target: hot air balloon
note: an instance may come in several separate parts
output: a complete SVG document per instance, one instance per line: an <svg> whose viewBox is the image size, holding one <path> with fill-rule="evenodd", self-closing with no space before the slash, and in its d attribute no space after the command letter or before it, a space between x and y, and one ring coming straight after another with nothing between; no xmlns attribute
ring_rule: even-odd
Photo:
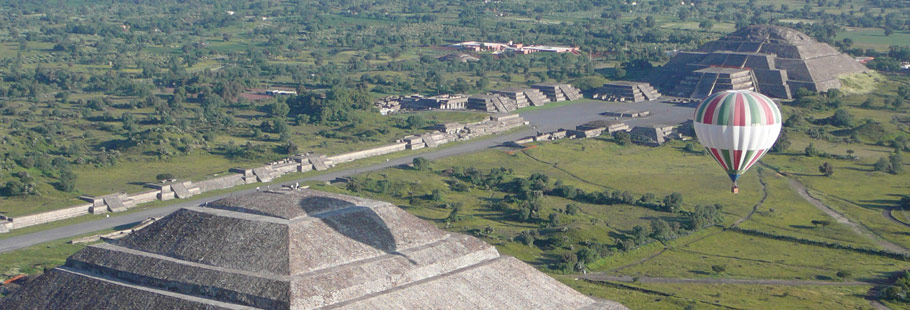
<svg viewBox="0 0 910 310"><path fill-rule="evenodd" d="M702 101L696 109L694 120L694 129L699 142L705 147L707 151L728 174L733 184L731 192L738 193L737 179L743 174L768 152L777 140L781 130L781 112L770 98L757 92L749 91L729 90L713 94Z"/></svg>

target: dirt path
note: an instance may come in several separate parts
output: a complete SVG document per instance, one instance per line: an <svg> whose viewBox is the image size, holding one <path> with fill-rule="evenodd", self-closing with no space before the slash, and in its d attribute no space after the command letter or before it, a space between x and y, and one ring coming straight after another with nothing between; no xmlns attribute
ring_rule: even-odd
<svg viewBox="0 0 910 310"><path fill-rule="evenodd" d="M906 227L910 227L910 224L908 224L895 218L892 213L893 211L894 213L895 208L890 208L892 209L886 209L882 210L882 216L892 221L893 222Z"/></svg>
<svg viewBox="0 0 910 310"><path fill-rule="evenodd" d="M609 187L591 182L576 175L569 171L562 168L558 167L558 164L547 162L539 159L531 155L527 152L525 150L521 150L520 152L531 159L536 161L550 166L564 173L581 182L591 185L599 187L605 189L610 189Z"/></svg>
<svg viewBox="0 0 910 310"><path fill-rule="evenodd" d="M758 208L764 203L768 196L767 185L764 179L761 171L758 172L759 181L761 185L763 195L759 202L753 206L752 210L745 217L741 218L734 222L730 227L735 227L745 221L750 219L753 214L757 212Z"/></svg>
<svg viewBox="0 0 910 310"><path fill-rule="evenodd" d="M634 278L630 276L616 276L603 273L589 273L578 277L594 281L610 281L631 283L637 280L638 283L659 283L682 284L688 283L695 284L732 284L755 285L807 286L858 286L875 285L882 284L877 282L857 281L832 281L798 280L766 279L740 279L718 278L664 278L641 276L643 277Z"/></svg>
<svg viewBox="0 0 910 310"><path fill-rule="evenodd" d="M902 246L883 239L861 224L851 221L842 214L832 209L819 200L812 196L804 185L792 178L787 178L792 189L796 190L798 194L811 204L833 218L838 222L847 225L855 232L876 242L882 248L899 253L907 253L908 249Z"/></svg>

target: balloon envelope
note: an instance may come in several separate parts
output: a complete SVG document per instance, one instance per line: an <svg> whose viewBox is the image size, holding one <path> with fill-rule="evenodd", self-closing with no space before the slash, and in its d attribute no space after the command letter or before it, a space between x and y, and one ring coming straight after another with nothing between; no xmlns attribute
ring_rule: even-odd
<svg viewBox="0 0 910 310"><path fill-rule="evenodd" d="M707 151L727 173L735 185L738 178L766 154L776 141L781 129L781 114L776 104L768 97L759 93L751 91L733 91L729 90L713 94L702 101L696 109L694 120L694 128L699 142L705 147Z"/></svg>

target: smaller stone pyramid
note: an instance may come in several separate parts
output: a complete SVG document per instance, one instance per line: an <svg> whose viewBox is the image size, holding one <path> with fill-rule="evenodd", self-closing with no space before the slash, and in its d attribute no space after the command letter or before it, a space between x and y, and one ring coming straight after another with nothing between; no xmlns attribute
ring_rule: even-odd
<svg viewBox="0 0 910 310"><path fill-rule="evenodd" d="M593 300L512 257L501 256L495 248L471 236L447 233L389 203L310 190L282 190L255 193L216 201L205 206L181 209L149 226L115 242L89 246L70 257L64 265L47 272L0 302L0 309L387 309L626 309L615 302Z"/></svg>
<svg viewBox="0 0 910 310"><path fill-rule="evenodd" d="M865 72L869 69L845 54L841 53L832 46L817 41L805 34L790 28L768 25L753 25L729 34L718 40L707 43L696 50L680 52L659 70L655 70L651 78L652 82L666 93L678 93L680 88L687 91L690 87L681 87L677 84L702 76L696 71L711 68L748 70L754 82L755 90L769 96L780 98L791 98L798 87L818 92L841 87L839 77L845 74ZM701 94L696 87L693 93L697 95Z"/></svg>

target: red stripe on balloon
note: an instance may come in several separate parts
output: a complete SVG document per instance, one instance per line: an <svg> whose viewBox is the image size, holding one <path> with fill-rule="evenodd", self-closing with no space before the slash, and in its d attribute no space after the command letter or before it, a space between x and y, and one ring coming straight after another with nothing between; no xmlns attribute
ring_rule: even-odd
<svg viewBox="0 0 910 310"><path fill-rule="evenodd" d="M774 124L774 115L771 109L771 102L763 98L756 96L756 98L760 99L759 101L759 105L761 106L764 111L766 122L767 123L763 125L770 125Z"/></svg>
<svg viewBox="0 0 910 310"><path fill-rule="evenodd" d="M735 96L734 122L733 125L736 126L745 126L745 114L744 99L743 94L736 93Z"/></svg>
<svg viewBox="0 0 910 310"><path fill-rule="evenodd" d="M722 166L725 170L729 170L729 169L726 164L722 157L720 155L716 148L710 148L710 150L712 154L715 158Z"/></svg>
<svg viewBox="0 0 910 310"><path fill-rule="evenodd" d="M742 150L733 150L733 164L735 168L732 170L740 170L741 168L741 162Z"/></svg>
<svg viewBox="0 0 910 310"><path fill-rule="evenodd" d="M714 113L716 108L717 108L718 104L725 96L724 95L720 95L716 97L709 103L709 104L705 110L705 113L703 118L702 123L709 124L713 124Z"/></svg>
<svg viewBox="0 0 910 310"><path fill-rule="evenodd" d="M756 163L759 158L761 158L762 155L765 150L758 150L751 161L750 162L745 168L747 169L749 168Z"/></svg>

